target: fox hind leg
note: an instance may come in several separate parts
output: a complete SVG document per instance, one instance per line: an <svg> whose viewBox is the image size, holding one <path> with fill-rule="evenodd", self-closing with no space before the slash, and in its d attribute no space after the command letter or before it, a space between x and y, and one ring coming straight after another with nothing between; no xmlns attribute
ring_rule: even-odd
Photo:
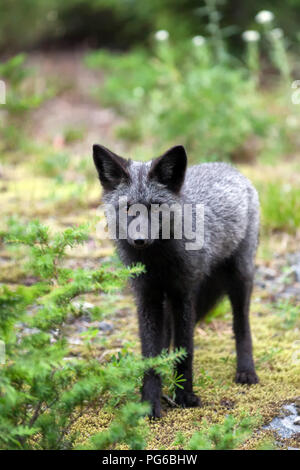
<svg viewBox="0 0 300 470"><path fill-rule="evenodd" d="M233 328L235 337L237 356L237 361L236 382L244 384L256 384L259 380L256 374L253 358L252 349L252 342L249 318L249 312L253 281L254 269L251 262L249 264L249 259L246 260L239 256L238 258L233 260L230 267L230 272L228 272L228 278L227 286L229 298L232 306L233 316Z"/></svg>

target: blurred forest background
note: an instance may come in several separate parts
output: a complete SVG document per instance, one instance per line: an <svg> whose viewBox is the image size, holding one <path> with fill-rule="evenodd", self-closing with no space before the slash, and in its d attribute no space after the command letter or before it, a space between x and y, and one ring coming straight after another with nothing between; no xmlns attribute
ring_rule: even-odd
<svg viewBox="0 0 300 470"><path fill-rule="evenodd" d="M102 47L119 48L126 50L135 45L149 46L149 40L152 32L166 28L172 36L179 40L184 40L199 34L208 35L207 7L217 8L222 25L223 30L230 39L230 43L235 50L241 49L241 33L255 26L255 15L262 10L271 10L279 21L281 27L296 48L299 35L300 6L298 0L288 0L284 2L267 0L263 2L256 1L250 2L244 2L236 0L227 1L223 0L207 2L198 0L157 0L141 2L134 0L67 0L63 2L56 0L42 0L38 2L33 0L25 0L21 2L14 0L1 0L1 31L0 42L2 51L21 49L45 45L80 45L84 44L90 47Z"/></svg>
<svg viewBox="0 0 300 470"><path fill-rule="evenodd" d="M299 307L300 295L300 80L299 47L300 0L243 2L236 0L64 0L0 0L0 383L0 449L59 449L82 448L216 449L299 448L300 431L277 436L266 427L287 403L296 409L294 419L299 421L300 399ZM172 408L174 391L183 378L174 376L171 365L182 357L184 350L144 362L140 357L135 308L125 281L142 271L141 265L129 270L121 266L109 241L97 238L96 224L103 219L99 185L91 156L91 146L98 142L125 156L146 161L176 144L185 144L190 164L219 160L231 162L255 183L261 201L261 235L252 308L252 319L256 365L262 383L247 389L233 383L235 358L231 330L231 316L229 302L223 301L195 331L195 387L205 406L190 411ZM166 400L163 419L154 423L144 418L148 405L139 403L139 390L143 373L150 365L162 373Z"/></svg>

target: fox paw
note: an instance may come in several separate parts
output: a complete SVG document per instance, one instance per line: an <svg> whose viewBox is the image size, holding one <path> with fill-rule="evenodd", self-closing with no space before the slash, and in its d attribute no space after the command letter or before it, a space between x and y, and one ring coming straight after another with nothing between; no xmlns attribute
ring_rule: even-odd
<svg viewBox="0 0 300 470"><path fill-rule="evenodd" d="M188 407L194 407L201 406L201 402L200 398L196 396L193 392L189 392L183 391L181 389L181 391L177 393L175 400L176 403L180 406L185 408Z"/></svg>
<svg viewBox="0 0 300 470"><path fill-rule="evenodd" d="M144 396L143 395L142 400L143 402L147 402L150 406L150 410L147 416L148 416L150 420L152 420L159 419L161 416L161 407L160 396L155 398L152 397L152 399L148 399Z"/></svg>
<svg viewBox="0 0 300 470"><path fill-rule="evenodd" d="M161 418L161 406L160 401L155 401L157 402L151 403L151 410L148 416L150 420L153 420Z"/></svg>
<svg viewBox="0 0 300 470"><path fill-rule="evenodd" d="M242 371L237 371L235 379L235 382L241 384L249 384L247 385L257 384L259 381L259 379L255 371L253 370L248 371L244 371L240 370Z"/></svg>

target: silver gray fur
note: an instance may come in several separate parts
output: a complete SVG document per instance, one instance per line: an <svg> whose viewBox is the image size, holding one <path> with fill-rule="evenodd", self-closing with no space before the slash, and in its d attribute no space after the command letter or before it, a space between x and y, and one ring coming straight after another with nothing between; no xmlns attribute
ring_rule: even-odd
<svg viewBox="0 0 300 470"><path fill-rule="evenodd" d="M186 168L186 155L183 146L174 147L157 159L146 163L125 160L101 146L94 146L94 160L104 192L103 197L104 202L118 206L119 197L126 196L130 204L181 204L204 205L204 246L196 251L189 251L185 249L187 239L149 240L143 249L137 249L132 240L115 240L122 261L128 266L141 261L145 266L147 271L132 281L137 304L143 356L156 356L165 348L169 348L172 340L175 348L184 347L188 356L177 365L177 374L185 376L184 390L176 389L176 402L182 406L197 406L200 402L192 390L193 331L195 323L209 311L223 295L228 295L233 309L233 325L237 354L236 382L249 385L258 383L252 355L252 344L249 320L249 310L254 274L254 257L257 249L259 226L259 204L257 192L247 178L230 165L223 163L206 163ZM161 416L160 400L161 379L153 370L145 375L141 398L151 403L151 417Z"/></svg>

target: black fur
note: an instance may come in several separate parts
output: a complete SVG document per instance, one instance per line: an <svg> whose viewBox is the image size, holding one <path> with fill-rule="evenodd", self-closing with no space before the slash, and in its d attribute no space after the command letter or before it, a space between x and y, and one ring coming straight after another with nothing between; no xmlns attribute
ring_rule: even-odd
<svg viewBox="0 0 300 470"><path fill-rule="evenodd" d="M257 245L258 223L258 201L256 193L249 181L228 165L220 164L206 164L192 167L185 178L186 156L182 146L175 147L158 159L146 164L127 161L109 153L103 147L95 146L94 158L105 193L103 201L117 205L119 195L125 195L133 202L148 204L152 202L203 202L206 208L205 223L206 236L204 247L196 252L185 250L185 240L156 240L142 250L137 249L127 240L117 240L117 248L122 260L128 265L138 262L145 264L146 272L134 279L132 283L137 305L142 352L145 357L158 356L164 348L169 348L172 341L175 348L186 348L186 358L177 364L177 375L184 375L183 389L176 388L176 402L183 407L198 406L200 401L193 392L192 364L193 360L193 333L196 322L207 314L223 295L228 295L232 305L234 330L237 354L236 382L246 384L254 384L258 382L252 355L252 345L249 322L249 309L254 273L253 260ZM151 369L145 376L142 391L142 399L150 402L152 406L151 416L155 418L161 415L160 397L161 393L161 378Z"/></svg>

